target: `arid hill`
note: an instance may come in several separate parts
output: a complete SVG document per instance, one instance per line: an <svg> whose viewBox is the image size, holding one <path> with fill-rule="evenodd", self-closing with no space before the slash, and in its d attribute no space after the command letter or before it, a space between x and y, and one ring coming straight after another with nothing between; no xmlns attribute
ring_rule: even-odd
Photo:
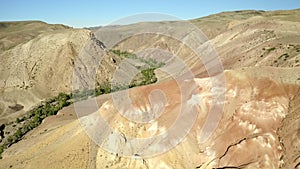
<svg viewBox="0 0 300 169"><path fill-rule="evenodd" d="M0 69L0 90L1 94L0 99L0 106L1 120L4 122L10 119L12 120L29 109L32 106L38 103L42 100L53 95L57 92L70 90L69 81L72 70L72 62L88 38L88 31L74 29L61 25L50 25L43 22L31 21L27 22L11 22L1 23L0 34L1 51L0 56L1 60ZM15 110L8 107L15 107L19 104L21 108Z"/></svg>
<svg viewBox="0 0 300 169"><path fill-rule="evenodd" d="M98 108L94 109L89 106L93 98L77 103L85 107L83 114L79 114L74 104L62 109L57 115L46 118L40 126L26 134L22 140L5 150L0 161L1 168L72 168L206 168L300 168L300 106L300 9L287 11L245 11L225 12L190 21L203 31L207 38L205 42L209 42L216 49L225 69L224 74L215 74L210 77L196 54L186 45L182 45L180 41L162 35L148 34L134 35L116 44L112 43L115 39L139 30L153 29L166 24L179 24L185 21L143 23L103 28L104 33L92 31L108 48L134 53L144 58L148 57L164 62L169 69L175 72L173 78L160 69L154 70L159 83L126 90L132 100L132 107L122 103L118 104L114 100L118 93L113 93L96 97ZM90 30L75 29L60 25L50 25L40 22L0 23L0 63L0 110L2 123L11 121L42 100L60 93L58 92L71 92L73 67L87 43L91 49L94 45L90 38ZM109 80L121 61L115 53L97 48L96 52L105 58L98 75L99 82ZM145 157L150 152L163 149L157 140L145 144L137 144L130 139L153 137L172 129L175 121L181 121L170 134L171 139L167 143L175 147L163 153ZM189 79L173 80L187 72L178 71L174 59L167 59L162 55L157 55L157 51L142 53L147 48L159 49L176 54L188 66L195 76ZM131 122L125 115L131 115L138 121L141 114L145 117L154 117L153 121L146 123ZM177 144L176 133L186 132L187 125L192 125L187 135ZM154 91L164 91L164 99L158 98L151 100L150 94ZM226 81L223 88L217 88L212 84L219 81L223 76ZM212 105L223 105L218 114L211 114ZM97 125L102 117L113 130ZM80 60L82 67L87 66L96 60ZM106 138L100 148L94 141L100 137ZM185 106L189 112L180 116L180 106ZM155 112L157 106L165 106L162 112ZM104 151L105 147L116 148L114 152ZM88 67L81 77L88 76ZM219 96L224 96L223 100L213 100ZM86 131L89 127L93 129Z"/></svg>
<svg viewBox="0 0 300 169"><path fill-rule="evenodd" d="M42 22L32 21L26 22L9 22L1 23L0 32L1 53L0 54L1 61L0 68L0 113L1 115L0 122L4 123L12 121L45 99L56 95L61 92L70 93L72 89L72 78L75 62L81 62L84 65L99 61L99 58L90 58L83 61L79 61L78 57L82 49L87 42L91 42L93 47L98 48L97 44L90 40L89 31L84 29L75 29L61 25L50 25ZM98 76L101 77L99 82L107 80L115 69L120 59L112 53L105 55L99 70ZM100 53L106 53L101 50Z"/></svg>
<svg viewBox="0 0 300 169"><path fill-rule="evenodd" d="M172 80L158 85L153 85L131 89L130 94L135 98L134 102L136 111L151 107L147 101L148 91L159 89L165 93L169 104L161 116L153 122L148 124L141 124L130 122L118 113L110 95L104 95L96 98L100 107L98 111L82 118L80 121L76 120L76 114L73 106L65 108L56 116L47 118L41 126L26 135L24 139L4 152L0 165L7 167L12 166L16 168L34 168L40 165L51 168L184 168L224 168L229 167L252 168L294 168L299 162L299 113L299 81L296 85L294 79L300 72L286 68L246 68L248 69L226 71L226 98L220 122L212 135L203 142L200 138L203 127L208 115L209 108L212 104L211 82L209 78L188 80L184 85L191 92L188 99L194 99L191 94L200 98L197 118L191 130L183 142L164 154L148 158L137 157L121 157L122 147L127 145L121 140L112 143L117 147L121 147L118 153L111 153L104 150L94 143L88 136L81 124L101 117L105 118L116 133L123 133L126 141L131 137L149 137L165 131L174 123L179 112L176 106L181 105L178 99L180 93L173 91L178 89ZM96 131L102 133L108 132L100 128ZM176 126L178 131L186 126ZM90 101L83 101L85 105ZM140 101L143 97L146 101ZM113 134L107 136L112 138ZM184 121L189 119L179 119Z"/></svg>

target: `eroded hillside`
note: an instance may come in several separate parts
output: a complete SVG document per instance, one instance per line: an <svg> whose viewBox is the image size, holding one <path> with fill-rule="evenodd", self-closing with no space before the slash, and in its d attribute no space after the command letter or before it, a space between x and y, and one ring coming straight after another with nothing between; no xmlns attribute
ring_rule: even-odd
<svg viewBox="0 0 300 169"><path fill-rule="evenodd" d="M98 111L84 117L79 121L75 120L76 113L73 106L63 109L57 116L49 118L38 128L26 135L22 141L14 145L4 153L3 158L0 162L1 166L20 168L33 168L41 165L53 168L89 168L208 168L236 167L245 168L276 168L289 166L293 168L297 165L299 138L292 133L278 134L278 130L284 130L292 123L280 123L288 114L299 94L299 83L295 84L295 76L299 74L299 70L286 69L264 68L258 70L253 68L241 70L229 71L225 73L226 81L226 98L223 111L218 126L211 136L203 140L200 136L209 113L209 108L212 104L211 82L209 78L188 80L183 84L190 91L197 91L189 93L188 100L194 100L198 97L202 100L196 103L198 112L197 118L191 130L184 141L166 153L149 158L133 157L122 157L122 147L131 146L132 151L137 151L134 146L120 140L113 143L115 147L120 147L118 152L110 153L97 146L88 136L82 125L98 118L105 118L116 133L123 133L125 140L130 141L130 137L138 137L143 138L157 135L167 130L174 122L179 113L176 107L181 104L179 99L175 99L181 94L173 91L177 89L175 80L159 84L131 89L130 91L136 111L146 108L151 110L151 104L146 96L152 89L159 89L166 94L168 105L160 117L151 123L141 124L130 122L124 117L118 113L110 95L98 97L97 101L100 106ZM299 130L299 126L293 124L293 130ZM114 133L108 133L107 138L113 137ZM106 133L106 131L100 128L97 132ZM156 144L144 147L145 151ZM293 118L299 117L294 112ZM176 126L179 131L183 126ZM190 117L186 113L183 117ZM88 100L83 103L88 104Z"/></svg>
<svg viewBox="0 0 300 169"><path fill-rule="evenodd" d="M220 90L211 83L219 80L223 74L215 74L210 78L201 60L187 45L182 45L180 41L166 36L155 34L138 34L125 39L117 44L113 44L114 38L125 36L139 30L150 30L166 24L179 25L184 22L153 22L103 28L106 34L95 34L109 49L105 49L93 41L89 30L74 29L59 25L50 25L42 28L35 26L39 31L29 35L25 33L17 40L6 41L14 35L6 36L5 29L16 26L5 23L1 24L0 29L2 40L0 74L1 93L0 98L0 111L3 122L13 120L41 100L61 92L70 92L72 85L72 73L77 62L83 71L78 73L85 83L92 79L90 66L104 57L96 78L98 83L110 81L114 71L120 67L122 50L129 59L129 63L138 67L146 65L140 61L148 57L163 63L176 75L172 78L161 69L154 70L159 83L128 89L132 107L127 104L118 103L113 100L124 95L116 93L103 95L96 97L97 109L90 107L91 98L77 103L85 107L81 115L73 104L59 111L58 115L46 118L41 125L25 135L22 140L5 150L0 161L0 166L4 168L36 168L40 166L51 168L295 168L299 168L299 132L300 58L300 9L290 11L246 11L226 12L190 21L201 29L207 36L203 44L211 43L219 55L224 67L225 86ZM132 141L132 138L144 138L157 136L161 134L172 137L167 144L175 146L164 153L145 157L149 152L165 149L155 140L147 144ZM175 79L187 73L179 69L174 59L155 50L144 49L160 49L177 55L190 69L195 76L187 79ZM187 131L187 125L193 126L178 145L172 135ZM141 117L154 118L148 124L129 121L129 116L139 121ZM218 109L220 113L212 116L210 110L212 105L223 105L222 109ZM79 58L82 54L82 49L87 49L92 59ZM113 130L96 124L103 118ZM174 126L178 116L181 123L170 133L164 134ZM187 113L180 115L181 105L189 105ZM120 76L126 80L127 70L122 68ZM225 100L212 100L217 95L225 95ZM153 92L161 91L165 94L152 98ZM100 137L105 138L101 145L94 142ZM29 27L25 32L35 30L26 23L24 27ZM162 112L154 111L161 106L165 106ZM104 151L111 147L114 151ZM195 115L191 122L191 114ZM32 22L38 25L45 24ZM86 131L89 127L93 129Z"/></svg>

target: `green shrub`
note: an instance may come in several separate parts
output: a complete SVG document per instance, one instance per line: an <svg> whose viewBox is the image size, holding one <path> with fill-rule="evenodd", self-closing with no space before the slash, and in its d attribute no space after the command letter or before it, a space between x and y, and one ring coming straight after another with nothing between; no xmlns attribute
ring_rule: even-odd
<svg viewBox="0 0 300 169"><path fill-rule="evenodd" d="M9 136L7 139L7 145L11 145L13 142L13 136Z"/></svg>
<svg viewBox="0 0 300 169"><path fill-rule="evenodd" d="M277 48L273 47L272 48L268 48L267 51L270 52L275 50Z"/></svg>
<svg viewBox="0 0 300 169"><path fill-rule="evenodd" d="M144 77L144 79L141 83L140 85L143 85L155 83L157 80L157 79L154 72L155 68L150 68L148 69L142 70L141 72Z"/></svg>
<svg viewBox="0 0 300 169"><path fill-rule="evenodd" d="M1 155L4 151L4 145L0 145L0 159L2 159L2 156Z"/></svg>
<svg viewBox="0 0 300 169"><path fill-rule="evenodd" d="M18 117L15 122L18 123L22 122L21 121Z"/></svg>
<svg viewBox="0 0 300 169"><path fill-rule="evenodd" d="M19 139L23 136L23 133L20 128L15 132L14 136Z"/></svg>

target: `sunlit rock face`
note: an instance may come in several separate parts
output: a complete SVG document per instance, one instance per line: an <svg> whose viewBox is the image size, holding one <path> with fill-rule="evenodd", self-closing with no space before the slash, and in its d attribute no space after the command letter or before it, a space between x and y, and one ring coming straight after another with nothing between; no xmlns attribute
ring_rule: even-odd
<svg viewBox="0 0 300 169"><path fill-rule="evenodd" d="M90 108L88 100L81 103L86 109L86 114L79 115L79 120L74 120L76 105L63 109L58 115L45 120L43 124L31 132L21 141L5 151L0 166L7 167L11 165L17 168L30 168L42 165L48 168L147 168L155 169L160 168L180 168L178 169L210 168L297 168L299 164L299 90L299 82L296 77L300 70L264 68L252 68L244 70L225 71L226 84L223 93L225 99L215 102L214 97L220 97L221 90L212 85L214 80L218 80L220 76L208 78L197 78L179 81L174 80L157 84L134 88L127 91L131 102L131 106L118 101L121 95L115 94L99 96L95 99L99 107L94 111ZM214 104L223 105L219 115L209 118L211 108ZM146 139L155 138L146 143L136 139ZM101 119L105 122L106 126L99 123Z"/></svg>
<svg viewBox="0 0 300 169"><path fill-rule="evenodd" d="M293 98L299 88L295 85L289 85L274 81L270 78L260 77L252 77L245 73L240 73L236 71L226 72L226 88L224 106L220 120L214 119L207 121L207 117L212 103L212 86L211 84L212 78L187 80L182 91L190 94L186 101L196 103L197 107L197 115L192 128L187 136L176 146L170 150L164 153L150 157L143 157L139 155L124 158L120 157L116 158L116 154L109 155L100 147L97 153L96 164L98 168L105 167L107 164L109 168L120 168L124 167L133 168L223 168L229 167L248 168L278 168L284 166L285 162L282 158L284 155L284 145L282 144L278 134L278 129L282 127L282 121L287 115L291 98ZM146 112L151 109L150 97L147 97L152 90L159 90L164 92L165 96L166 105L165 109L158 118L144 124L132 122L115 109L113 100L110 100L103 104L98 113L104 117L115 132L123 133L124 141L133 138L148 138L165 132L173 134L167 131L174 126L176 120L188 121L182 115L182 119L176 119L180 113L179 109L180 105L180 92L175 81L139 88L129 91L133 106L131 110L127 111ZM208 138L201 138L203 135L204 129L205 122L210 123L218 123L216 128ZM121 147L117 154L118 155L122 154L121 146L129 146L133 152L137 145L128 145L124 142L116 141L114 147ZM289 133L296 143L297 140L297 133ZM176 126L178 133L187 126ZM164 147L160 147L162 152Z"/></svg>

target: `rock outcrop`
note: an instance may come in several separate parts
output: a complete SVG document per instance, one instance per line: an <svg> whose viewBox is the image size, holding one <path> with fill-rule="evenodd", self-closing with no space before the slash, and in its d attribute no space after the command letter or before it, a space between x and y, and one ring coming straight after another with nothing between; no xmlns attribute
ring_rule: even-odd
<svg viewBox="0 0 300 169"><path fill-rule="evenodd" d="M162 91L166 97L166 107L164 112L150 123L142 124L131 122L116 110L116 106L112 99L112 95L100 96L96 99L99 105L98 111L82 116L80 121L74 120L75 110L72 106L62 110L60 114L47 120L38 128L27 135L24 140L13 146L4 153L3 158L0 162L1 166L13 166L19 168L38 166L42 164L51 168L71 167L76 168L187 168L275 168L286 167L297 168L299 139L297 132L300 126L296 124L299 114L297 102L300 90L299 82L295 77L300 70L268 68L252 68L242 70L226 71L225 75L227 83L224 104L220 120L212 119L210 123L218 122L217 127L207 139L201 138L201 134L210 109L213 104L211 78L189 80L185 82L186 90L195 89L196 93L189 95L187 99L201 98L196 102L197 112L197 117L188 135L177 145L169 151L150 157L145 157L136 154L128 157L122 157L122 146L132 138L146 138L166 132L170 129L176 120L185 121L184 117L178 120L180 113L176 107L181 105L179 98L181 94L175 81L130 89L129 92L135 112L144 111L150 108L152 104L149 99L148 94L155 89ZM100 147L88 136L89 132L85 131L84 123L88 121L92 122L99 117L104 118L115 133L122 133L124 140L109 142L115 147L119 147L118 152L110 152L103 150L103 145ZM176 127L178 132L185 129L185 125ZM106 129L98 128L99 133L106 133ZM129 145L134 150L137 145ZM108 138L115 134L109 133ZM148 144L145 149L152 147Z"/></svg>

